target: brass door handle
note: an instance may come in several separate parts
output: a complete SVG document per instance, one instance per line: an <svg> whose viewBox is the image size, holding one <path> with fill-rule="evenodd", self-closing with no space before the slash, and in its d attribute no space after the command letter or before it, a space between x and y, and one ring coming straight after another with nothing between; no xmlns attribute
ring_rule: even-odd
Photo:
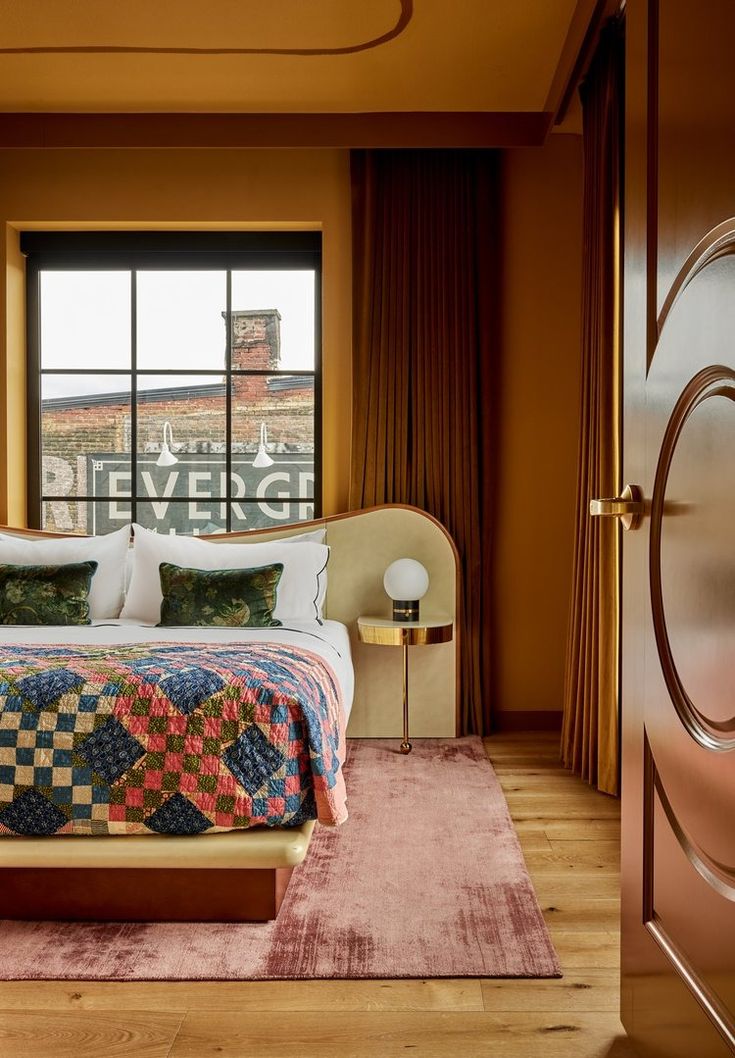
<svg viewBox="0 0 735 1058"><path fill-rule="evenodd" d="M590 501L589 512L591 516L620 518L624 530L634 530L640 526L644 512L643 492L638 485L626 485L619 497L594 499Z"/></svg>

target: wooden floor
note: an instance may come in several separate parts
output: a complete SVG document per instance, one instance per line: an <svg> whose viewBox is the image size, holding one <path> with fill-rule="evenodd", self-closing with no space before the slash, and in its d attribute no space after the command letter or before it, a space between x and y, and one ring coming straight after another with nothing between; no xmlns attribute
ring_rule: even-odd
<svg viewBox="0 0 735 1058"><path fill-rule="evenodd" d="M545 916L562 963L564 978L550 981L466 980L209 983L140 983L0 982L0 1058L207 1058L395 1058L409 1054L429 1058L632 1058L618 1019L618 969L619 803L595 792L558 766L557 737L544 735L500 735L487 740L487 750L500 776Z"/></svg>

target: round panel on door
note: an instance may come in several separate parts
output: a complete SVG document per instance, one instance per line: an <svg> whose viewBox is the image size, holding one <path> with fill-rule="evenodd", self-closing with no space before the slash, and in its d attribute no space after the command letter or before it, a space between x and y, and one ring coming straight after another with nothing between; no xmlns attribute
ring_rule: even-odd
<svg viewBox="0 0 735 1058"><path fill-rule="evenodd" d="M656 641L663 675L672 703L689 733L700 745L713 750L735 749L735 569L735 459L714 458L724 451L735 452L735 372L726 366L712 365L697 373L686 386L672 412L661 444L651 504L650 552L651 605Z"/></svg>

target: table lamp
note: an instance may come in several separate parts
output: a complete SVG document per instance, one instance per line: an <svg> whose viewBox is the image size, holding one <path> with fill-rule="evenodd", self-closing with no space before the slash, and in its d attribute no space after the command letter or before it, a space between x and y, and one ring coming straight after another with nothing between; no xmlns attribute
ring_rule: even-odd
<svg viewBox="0 0 735 1058"><path fill-rule="evenodd" d="M428 590L429 584L428 572L422 564L412 558L402 558L390 564L384 573L384 586L386 593L393 602L392 617L393 621L410 622L419 620L419 603Z"/></svg>

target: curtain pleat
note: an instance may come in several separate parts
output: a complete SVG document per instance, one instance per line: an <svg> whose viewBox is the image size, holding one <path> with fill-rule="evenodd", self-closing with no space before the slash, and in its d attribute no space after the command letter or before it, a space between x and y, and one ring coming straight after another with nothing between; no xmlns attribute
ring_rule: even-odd
<svg viewBox="0 0 735 1058"><path fill-rule="evenodd" d="M497 224L497 165L493 151L370 151L352 151L354 364L353 431L350 505L353 509L383 503L410 503L428 511L447 527L458 546L462 568L460 691L462 726L466 733L484 733L490 730L490 528L492 520L490 434L492 427L492 361L496 350Z"/></svg>
<svg viewBox="0 0 735 1058"><path fill-rule="evenodd" d="M588 516L591 498L615 495L619 485L619 267L624 91L624 26L618 19L606 27L581 91L583 114L584 156L582 337L581 406L573 578L566 663L562 739L562 762L605 793L617 794L619 766L618 705L619 679L619 527L616 520Z"/></svg>

